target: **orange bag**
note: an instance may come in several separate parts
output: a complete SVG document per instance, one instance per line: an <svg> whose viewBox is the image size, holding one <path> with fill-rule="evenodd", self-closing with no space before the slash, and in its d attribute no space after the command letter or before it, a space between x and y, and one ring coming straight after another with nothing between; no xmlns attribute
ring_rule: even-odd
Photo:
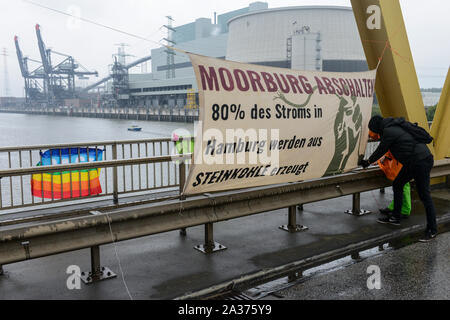
<svg viewBox="0 0 450 320"><path fill-rule="evenodd" d="M388 179L392 181L395 180L395 179L402 168L402 164L397 161L393 156L389 150L384 157L378 160L378 164L380 168L385 174Z"/></svg>
<svg viewBox="0 0 450 320"><path fill-rule="evenodd" d="M402 168L402 164L397 161L394 157L390 151L388 151L382 158L377 161L378 164L380 168L385 174L388 179L392 181L395 180L395 179ZM379 134L377 134L369 130L369 137L373 140L379 140L380 138Z"/></svg>

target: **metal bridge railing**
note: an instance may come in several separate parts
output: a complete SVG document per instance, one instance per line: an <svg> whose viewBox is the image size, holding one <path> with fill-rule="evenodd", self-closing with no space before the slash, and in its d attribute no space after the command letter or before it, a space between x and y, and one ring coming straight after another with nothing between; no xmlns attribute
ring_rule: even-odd
<svg viewBox="0 0 450 320"><path fill-rule="evenodd" d="M0 231L0 265L8 264L91 247L91 256L92 274L97 274L96 270L100 270L99 250L101 245L203 225L205 226L205 244L201 246L206 254L221 250L226 247L218 244L221 248L217 250L213 235L213 224L284 208L289 208L288 227L289 232L298 232L296 220L291 218L291 212L296 213L295 206L350 195L354 196L364 192L389 186L391 183L379 169L372 168L368 170L356 170L347 174L332 176L320 179L293 183L252 188L200 195L182 200L181 199L121 208L116 208L99 211L91 211L89 215L71 218L69 224L67 219L57 219L32 225L20 225ZM448 176L450 172L450 159L436 160L431 173L431 178ZM160 157L159 159L117 160L104 163L103 166L117 166L126 165L134 161L145 163L149 161L166 161L169 157ZM19 169L9 174L16 175L31 172L35 169ZM437 221L445 224L450 221L450 215L445 215ZM86 164L76 164L66 169L85 168ZM189 159L191 155L181 156L176 160ZM414 225L415 231L425 226ZM61 170L56 166L53 170Z"/></svg>
<svg viewBox="0 0 450 320"><path fill-rule="evenodd" d="M369 141L369 143L367 145L365 153L365 159L368 159L376 149L378 146L380 142L378 141Z"/></svg>
<svg viewBox="0 0 450 320"><path fill-rule="evenodd" d="M179 186L180 174L180 166L169 158L176 143L169 138L164 139L157 139L114 141L66 144L43 145L0 148L0 214L7 210L66 201L92 201L92 198L113 198L116 204L120 195L136 193L146 193L157 190L175 188ZM82 170L76 169L79 165L90 174L90 170L104 168L98 172L102 190L100 194L78 198L58 199L63 197L54 197L52 189L52 197L47 199L40 197L33 196L31 190L31 182L33 174L40 174L42 182L44 173L55 172L62 172L66 165L72 165L72 170ZM68 149L82 149L80 148L95 149L96 155L99 149L103 151L103 161L50 166L38 166L44 151L50 149ZM69 176L80 177L80 171L76 171ZM113 164L109 162L115 160L128 160ZM51 167L59 168L53 171ZM72 179L69 187L72 188ZM53 179L50 184L53 186Z"/></svg>
<svg viewBox="0 0 450 320"><path fill-rule="evenodd" d="M83 143L43 145L12 147L0 147L0 214L8 210L51 204L61 202L81 202L92 201L92 198L113 199L116 204L121 195L143 194L162 189L175 189L180 187L180 175L184 179L189 169L188 163L181 167L169 158L158 158L159 157L169 156L174 153L175 142L168 138L162 139L131 140L123 141L110 141ZM72 197L72 189L70 189L71 198L55 197L52 192L52 198L37 197L32 195L31 188L31 182L33 174L41 174L41 182L45 173L51 172L51 166L37 166L42 159L42 152L48 149L68 149L92 148L103 152L103 162L98 161L79 164L89 173L92 169L105 168L99 171L99 179L102 189L102 193L80 197ZM369 142L366 151L366 158L373 152L378 144L377 142ZM105 164L113 160L131 160L118 164L105 166ZM66 165L55 165L55 172L62 172ZM70 174L70 178L80 176L80 171ZM167 161L152 161L157 158L166 160ZM68 191L61 188L61 192ZM53 179L50 184L53 186Z"/></svg>

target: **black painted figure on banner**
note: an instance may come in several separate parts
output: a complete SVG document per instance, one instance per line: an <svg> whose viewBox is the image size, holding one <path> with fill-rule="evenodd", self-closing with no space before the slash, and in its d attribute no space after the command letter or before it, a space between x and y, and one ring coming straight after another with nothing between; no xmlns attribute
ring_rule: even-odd
<svg viewBox="0 0 450 320"><path fill-rule="evenodd" d="M357 97L351 96L352 105L346 107L349 103L346 99L341 96L336 95L339 99L339 107L334 124L335 146L334 155L327 170L326 171L325 176L338 174L343 172L348 161L348 160L355 150L361 136L362 122L362 115L359 104L357 104ZM351 117L351 121L346 121L346 117ZM348 126L349 123L352 126Z"/></svg>
<svg viewBox="0 0 450 320"><path fill-rule="evenodd" d="M350 103L344 98L336 94L339 100L339 108L334 123L335 149L332 159L324 175L327 176L342 173L348 161L348 160L355 150L361 136L362 122L362 115L359 104L357 104L357 97L351 96L352 106L345 107ZM305 102L301 104L297 104L290 101L279 91L275 97L274 100L278 99L293 107L300 108L305 108L310 101L313 94L317 87L314 87L312 92L308 97ZM351 121L346 121L346 117L351 117ZM353 125L348 127L347 123Z"/></svg>
<svg viewBox="0 0 450 320"><path fill-rule="evenodd" d="M437 233L436 215L433 201L431 197L430 184L430 173L434 164L434 160L433 156L425 143L418 142L418 138L414 137L412 132L405 125L406 121L402 118L384 118L380 116L373 116L369 123L369 129L374 132L380 135L381 139L380 144L368 160L361 160L359 164L365 168L379 159L389 150L393 155L403 166L397 177L393 182L394 202L394 211L390 217L377 219L379 223L396 225L400 226L400 218L403 196L403 188L406 183L414 178L419 196L424 205L426 212L427 225L425 235L420 241L425 242L434 239Z"/></svg>

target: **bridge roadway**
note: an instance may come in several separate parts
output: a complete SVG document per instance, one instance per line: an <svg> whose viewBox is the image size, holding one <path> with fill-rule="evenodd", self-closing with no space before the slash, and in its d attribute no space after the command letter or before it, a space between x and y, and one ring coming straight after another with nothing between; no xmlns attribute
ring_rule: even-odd
<svg viewBox="0 0 450 320"><path fill-rule="evenodd" d="M424 228L425 219L423 205L415 198L413 202L413 213L410 219L404 221L400 228L386 226L375 223L379 215L375 213L359 217L345 214L344 210L351 209L352 201L351 195L338 198L305 204L303 210L297 212L297 222L308 226L310 230L299 233L289 233L281 231L278 227L287 222L288 209L281 209L221 222L215 223L214 238L229 249L208 255L203 254L192 248L204 242L204 228L200 226L189 228L186 236L181 236L178 231L167 232L120 242L115 244L129 291L134 299L170 299L175 298L247 275L283 265L328 252L370 239L412 228L417 231ZM68 266L77 265L83 270L90 270L90 250L85 249L4 265L4 275L0 277L0 299L128 299L115 253L114 244L106 244L101 247L101 264L110 268L117 273L118 277L89 285L81 284L80 290L68 290L66 284L67 277L66 270ZM377 190L361 193L361 207L377 212L378 208L386 206L393 197L389 187L384 195ZM441 189L433 192L439 220L450 222L450 189ZM10 225L0 226L0 232L13 227ZM32 225L40 222L29 222L25 225Z"/></svg>
<svg viewBox="0 0 450 320"><path fill-rule="evenodd" d="M302 279L288 283L285 288L272 292L264 292L265 296L261 299L314 300L351 300L355 299L364 300L450 300L450 257L449 253L450 239L450 231L439 235L434 242L425 244L411 240L409 245L392 250L387 250L380 254L364 257L356 263L349 261L342 261L347 267L334 270L328 270L310 277L306 276ZM367 284L368 275L367 270L375 266L379 267L381 277L379 286L368 290Z"/></svg>

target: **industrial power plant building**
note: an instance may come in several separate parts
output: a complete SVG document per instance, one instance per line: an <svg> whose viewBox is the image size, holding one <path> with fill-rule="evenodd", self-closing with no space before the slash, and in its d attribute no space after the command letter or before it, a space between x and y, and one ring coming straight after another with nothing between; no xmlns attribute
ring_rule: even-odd
<svg viewBox="0 0 450 320"><path fill-rule="evenodd" d="M214 20L201 18L192 23L176 27L168 27L172 32L170 41L173 46L193 53L241 62L302 70L343 71L363 71L368 69L352 8L336 6L301 6L269 9L266 2L255 2L245 8L215 16ZM129 74L130 105L144 107L167 105L172 108L184 108L187 103L187 96L198 90L192 66L187 55L161 47L152 51L152 74Z"/></svg>

